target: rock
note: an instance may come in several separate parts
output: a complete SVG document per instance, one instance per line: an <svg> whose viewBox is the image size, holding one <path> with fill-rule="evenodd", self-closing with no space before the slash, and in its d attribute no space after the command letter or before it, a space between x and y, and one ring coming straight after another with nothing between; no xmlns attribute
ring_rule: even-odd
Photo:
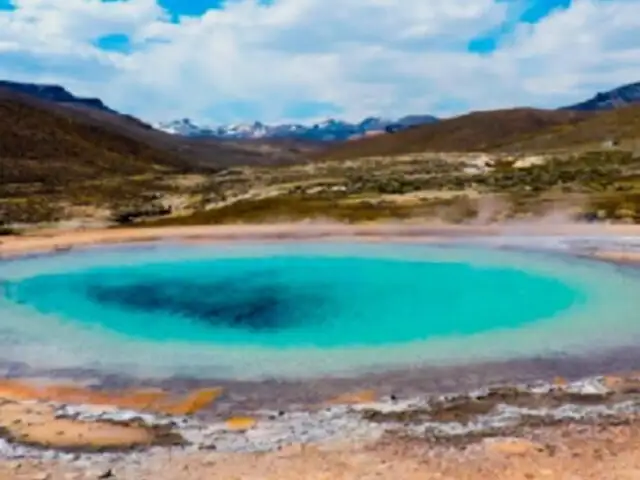
<svg viewBox="0 0 640 480"><path fill-rule="evenodd" d="M111 468L107 470L97 476L97 479L102 480L104 479L115 478L115 476Z"/></svg>

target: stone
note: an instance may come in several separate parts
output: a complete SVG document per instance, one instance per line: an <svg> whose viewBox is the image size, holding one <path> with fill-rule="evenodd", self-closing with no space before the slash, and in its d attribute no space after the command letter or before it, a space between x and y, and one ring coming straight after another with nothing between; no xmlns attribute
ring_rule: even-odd
<svg viewBox="0 0 640 480"><path fill-rule="evenodd" d="M115 478L115 476L112 470L111 469L107 469L107 470L97 476L97 479L102 480L104 479Z"/></svg>

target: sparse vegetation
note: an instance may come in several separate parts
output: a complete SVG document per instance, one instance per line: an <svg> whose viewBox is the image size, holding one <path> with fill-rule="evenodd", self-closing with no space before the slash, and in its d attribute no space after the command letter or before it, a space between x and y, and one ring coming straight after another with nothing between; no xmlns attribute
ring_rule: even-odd
<svg viewBox="0 0 640 480"><path fill-rule="evenodd" d="M522 154L528 153L558 151L563 152L599 148L608 143L607 148L627 147L634 149L640 148L640 106L631 106L620 110L599 112L586 112L526 109L514 109L472 113L434 124L426 125L395 134L378 136L345 143L315 155L318 160L345 160L380 155L393 156L425 152L478 152ZM614 146L610 144L612 137L616 139Z"/></svg>
<svg viewBox="0 0 640 480"><path fill-rule="evenodd" d="M616 112L592 113L522 109L476 113L402 132L349 142L320 155L308 155L314 147L300 147L308 157L292 157L290 143L268 145L186 140L152 132L125 118L89 118L17 99L5 99L0 91L0 226L9 232L14 224L49 222L99 214L106 223L150 225L284 221L320 218L348 222L437 217L451 222L488 221L543 214L559 206L570 206L573 214L582 219L640 222L640 152L629 148L640 135L640 108L631 108ZM616 146L602 144L604 137L622 139Z"/></svg>
<svg viewBox="0 0 640 480"><path fill-rule="evenodd" d="M8 236L19 235L20 231L19 230L12 227L0 225L0 237L4 236Z"/></svg>

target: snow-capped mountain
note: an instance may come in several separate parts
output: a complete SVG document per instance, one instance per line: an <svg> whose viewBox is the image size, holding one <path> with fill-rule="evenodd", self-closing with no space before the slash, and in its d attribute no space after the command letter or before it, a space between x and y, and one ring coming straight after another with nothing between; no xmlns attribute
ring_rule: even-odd
<svg viewBox="0 0 640 480"><path fill-rule="evenodd" d="M310 125L296 124L267 125L260 122L244 124L217 126L200 126L195 124L188 118L157 124L156 128L172 134L195 137L213 137L231 139L284 138L302 139L320 141L342 141L376 133L393 132L419 125L438 121L435 117L427 115L412 115L403 117L397 120L391 120L378 117L369 117L357 123L354 123L333 119Z"/></svg>

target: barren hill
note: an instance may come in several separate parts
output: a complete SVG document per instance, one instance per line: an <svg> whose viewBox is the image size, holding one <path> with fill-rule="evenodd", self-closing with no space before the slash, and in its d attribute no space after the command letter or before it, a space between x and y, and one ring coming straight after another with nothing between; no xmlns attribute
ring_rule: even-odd
<svg viewBox="0 0 640 480"><path fill-rule="evenodd" d="M64 217L69 208L116 209L132 205L148 205L145 195L182 198L186 201L198 195L183 191L178 178L187 174L210 174L231 166L254 166L295 164L305 161L302 151L288 144L249 143L229 142L210 139L190 139L161 132L135 118L107 109L99 109L77 103L63 104L13 90L0 87L0 223L46 221Z"/></svg>
<svg viewBox="0 0 640 480"><path fill-rule="evenodd" d="M288 163L299 161L299 155L289 149L240 144L210 140L186 139L155 130L135 118L106 110L93 109L80 105L61 105L10 90L0 88L0 183L29 182L56 183L75 180L92 179L102 175L130 175L153 172L159 169L179 172L213 170L232 165L254 165Z"/></svg>
<svg viewBox="0 0 640 480"><path fill-rule="evenodd" d="M534 151L563 149L568 150L585 147L592 148L598 148L605 142L614 143L619 142L637 150L640 146L640 105L635 104L614 110L602 111L589 115L581 121L555 125L518 137L509 139L508 145L504 146L511 150L516 150L525 152Z"/></svg>
<svg viewBox="0 0 640 480"><path fill-rule="evenodd" d="M550 128L576 124L596 114L583 112L543 110L524 108L516 109L475 112L393 134L365 138L346 143L318 154L316 158L326 160L334 160L373 156L385 156L426 151L483 151L501 149L526 136L531 136Z"/></svg>

